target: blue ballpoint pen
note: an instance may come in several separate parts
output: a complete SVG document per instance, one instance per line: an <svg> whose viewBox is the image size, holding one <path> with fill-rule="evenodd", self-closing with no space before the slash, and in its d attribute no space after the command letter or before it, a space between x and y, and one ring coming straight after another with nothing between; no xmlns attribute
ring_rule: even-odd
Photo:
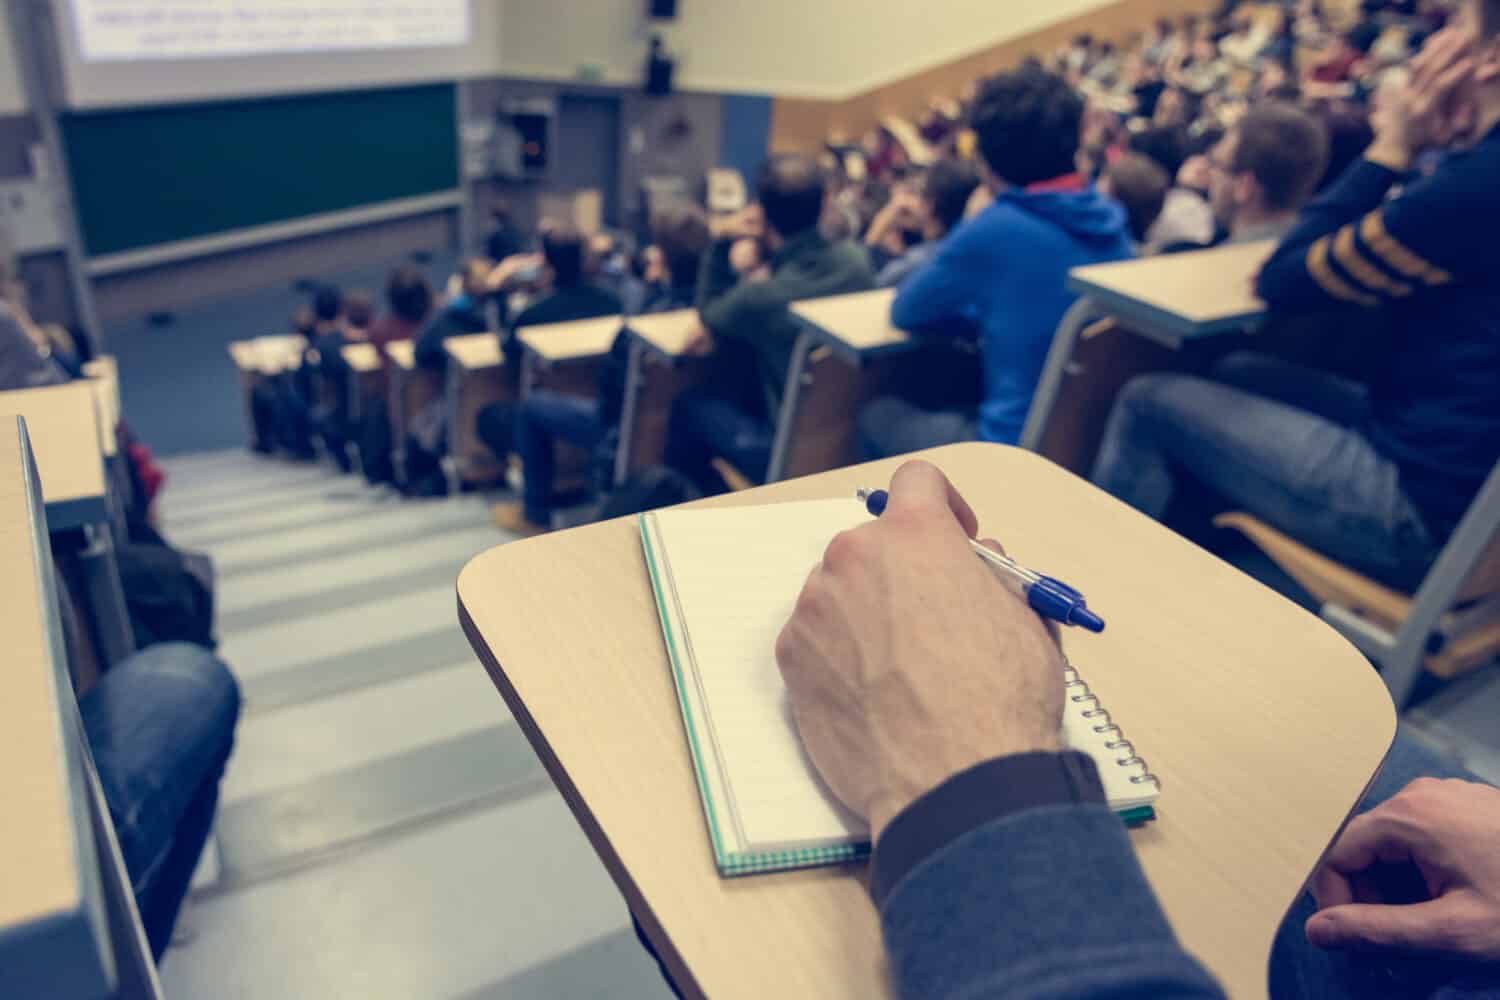
<svg viewBox="0 0 1500 1000"><path fill-rule="evenodd" d="M1065 625L1081 627L1090 632L1103 632L1105 622L1087 608L1084 596L1077 590L1053 578L1039 574L1020 565L1008 557L995 552L971 539L970 543L976 553L994 569L999 577L1038 614ZM883 490L859 489L856 495L872 516L880 516L886 508L889 494Z"/></svg>

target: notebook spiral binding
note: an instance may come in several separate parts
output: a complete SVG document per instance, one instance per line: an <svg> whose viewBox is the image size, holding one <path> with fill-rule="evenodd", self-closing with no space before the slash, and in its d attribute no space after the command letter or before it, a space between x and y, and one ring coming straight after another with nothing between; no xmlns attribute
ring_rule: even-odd
<svg viewBox="0 0 1500 1000"><path fill-rule="evenodd" d="M1123 755L1116 758L1118 766L1139 768L1139 773L1131 775L1129 779L1133 784L1151 784L1161 790L1161 781L1147 769L1146 761L1136 754L1133 745L1124 735L1120 728L1112 722L1110 715L1071 664L1064 664L1064 681L1065 693L1073 703L1091 703L1091 707L1081 713L1083 718L1090 720L1095 733L1112 735L1113 739L1106 740L1104 746L1109 750Z"/></svg>

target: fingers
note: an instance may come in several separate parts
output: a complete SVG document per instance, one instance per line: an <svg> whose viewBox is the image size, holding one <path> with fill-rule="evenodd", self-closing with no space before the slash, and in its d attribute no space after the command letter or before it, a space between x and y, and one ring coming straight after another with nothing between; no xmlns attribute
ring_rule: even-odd
<svg viewBox="0 0 1500 1000"><path fill-rule="evenodd" d="M1417 849L1426 842L1426 838L1416 826L1395 819L1394 799L1350 821L1325 858L1322 866L1345 875L1365 870L1377 862L1394 862L1410 860Z"/></svg>
<svg viewBox="0 0 1500 1000"><path fill-rule="evenodd" d="M1449 932L1463 908L1462 900L1455 896L1445 896L1437 899L1409 905L1391 905L1352 903L1321 910L1306 921L1305 932L1310 943L1323 949L1386 948L1408 950L1446 950L1450 947Z"/></svg>
<svg viewBox="0 0 1500 1000"><path fill-rule="evenodd" d="M986 538L979 541L980 545L1000 555L1007 555L1006 551L1002 545L998 540L991 538Z"/></svg>
<svg viewBox="0 0 1500 1000"><path fill-rule="evenodd" d="M914 460L903 464L892 477L887 514L929 513L935 509L948 509L969 538L975 538L978 530L977 518L972 509L943 473L926 461Z"/></svg>
<svg viewBox="0 0 1500 1000"><path fill-rule="evenodd" d="M1411 63L1412 83L1419 88L1441 73L1457 59L1467 55L1470 51L1474 40L1472 34L1465 30L1454 28L1437 33L1423 48Z"/></svg>

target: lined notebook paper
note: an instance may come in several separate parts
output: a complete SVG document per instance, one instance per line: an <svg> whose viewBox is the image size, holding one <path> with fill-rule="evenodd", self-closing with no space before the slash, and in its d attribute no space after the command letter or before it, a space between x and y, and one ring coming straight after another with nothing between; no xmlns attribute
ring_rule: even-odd
<svg viewBox="0 0 1500 1000"><path fill-rule="evenodd" d="M850 860L869 851L865 825L841 806L821 783L797 736L773 653L776 637L790 615L804 581L835 533L869 520L862 507L851 498L713 510L674 510L641 515L642 537L716 860L722 874L732 875ZM1066 676L1065 740L1096 759L1111 805L1128 820L1149 819L1157 791L1156 780L1071 666Z"/></svg>

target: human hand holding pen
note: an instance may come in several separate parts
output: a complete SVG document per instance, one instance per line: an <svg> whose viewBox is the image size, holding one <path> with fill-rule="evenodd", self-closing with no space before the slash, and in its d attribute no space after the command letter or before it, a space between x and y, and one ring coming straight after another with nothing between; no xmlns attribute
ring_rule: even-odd
<svg viewBox="0 0 1500 1000"><path fill-rule="evenodd" d="M873 838L910 802L954 774L997 756L1058 748L1063 699L1063 660L1053 632L974 555L970 544L978 529L973 511L938 469L922 461L903 464L891 482L889 506L881 517L835 537L809 577L775 648L795 722L811 759L836 797L870 822Z"/></svg>

